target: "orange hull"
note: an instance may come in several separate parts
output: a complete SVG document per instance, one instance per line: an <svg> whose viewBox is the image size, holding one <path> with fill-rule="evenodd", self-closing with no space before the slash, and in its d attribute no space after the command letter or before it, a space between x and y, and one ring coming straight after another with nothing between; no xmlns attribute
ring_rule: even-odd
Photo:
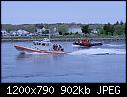
<svg viewBox="0 0 127 97"><path fill-rule="evenodd" d="M33 52L41 53L54 54L65 54L65 52L59 51L53 51L41 50L37 50L25 47L16 45L14 47L19 51L32 53Z"/></svg>

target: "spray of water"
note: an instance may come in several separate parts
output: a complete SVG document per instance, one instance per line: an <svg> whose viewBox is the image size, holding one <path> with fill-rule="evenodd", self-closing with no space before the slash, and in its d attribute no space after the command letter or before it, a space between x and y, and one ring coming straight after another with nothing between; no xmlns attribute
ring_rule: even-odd
<svg viewBox="0 0 127 97"><path fill-rule="evenodd" d="M68 54L71 55L95 55L108 54L126 54L126 51L123 49L109 49L97 48L93 48L91 49L87 49L75 51L71 53Z"/></svg>

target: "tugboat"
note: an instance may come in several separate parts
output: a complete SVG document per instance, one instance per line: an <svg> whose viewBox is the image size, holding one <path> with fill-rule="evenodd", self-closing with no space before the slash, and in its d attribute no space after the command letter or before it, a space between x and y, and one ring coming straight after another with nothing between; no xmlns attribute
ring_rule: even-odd
<svg viewBox="0 0 127 97"><path fill-rule="evenodd" d="M87 39L83 39L79 40L73 43L73 46L84 47L89 47L93 46L104 45L100 42L94 43L92 43Z"/></svg>

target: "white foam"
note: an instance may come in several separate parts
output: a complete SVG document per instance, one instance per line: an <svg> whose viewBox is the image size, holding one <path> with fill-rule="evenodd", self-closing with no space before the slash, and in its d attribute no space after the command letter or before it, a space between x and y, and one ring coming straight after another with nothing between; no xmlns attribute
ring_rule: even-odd
<svg viewBox="0 0 127 97"><path fill-rule="evenodd" d="M102 54L126 54L126 51L123 49L109 49L97 48L93 48L91 49L87 49L75 51L71 53L68 54L73 55L85 55L83 54L87 55L91 55Z"/></svg>
<svg viewBox="0 0 127 97"><path fill-rule="evenodd" d="M112 44L105 44L105 45L113 47L118 47L125 46L125 44L118 45Z"/></svg>
<svg viewBox="0 0 127 97"><path fill-rule="evenodd" d="M74 44L71 46L76 47L83 47L85 46L75 45Z"/></svg>
<svg viewBox="0 0 127 97"><path fill-rule="evenodd" d="M37 55L38 53L38 55L43 54L49 54L47 53L42 53L34 52L28 53L30 52L25 52L25 54L31 54L35 55L33 54Z"/></svg>

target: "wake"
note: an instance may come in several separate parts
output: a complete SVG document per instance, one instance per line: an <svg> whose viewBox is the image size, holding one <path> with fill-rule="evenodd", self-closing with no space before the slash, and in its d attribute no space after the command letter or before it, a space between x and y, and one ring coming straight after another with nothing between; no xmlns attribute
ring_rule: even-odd
<svg viewBox="0 0 127 97"><path fill-rule="evenodd" d="M126 45L124 44L117 45L113 44L104 44L107 46L116 47L121 47Z"/></svg>
<svg viewBox="0 0 127 97"><path fill-rule="evenodd" d="M75 51L71 53L67 53L70 55L100 55L113 54L126 54L126 53L125 49L109 49L97 48L93 48L91 49L87 49Z"/></svg>

